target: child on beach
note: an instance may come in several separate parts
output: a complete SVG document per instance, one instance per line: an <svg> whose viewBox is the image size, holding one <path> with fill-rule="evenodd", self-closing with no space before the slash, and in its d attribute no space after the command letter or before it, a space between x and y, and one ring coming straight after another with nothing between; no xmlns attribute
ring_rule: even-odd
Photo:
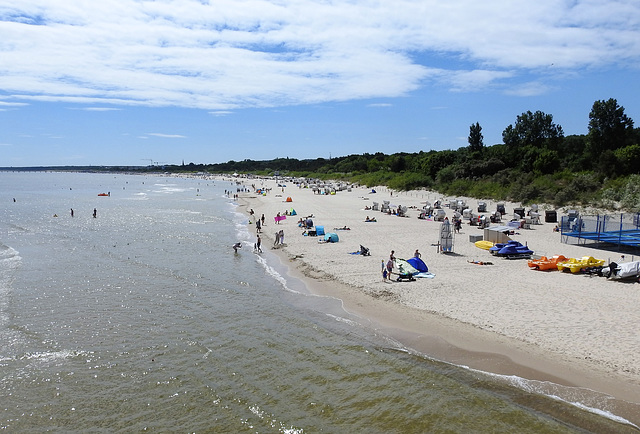
<svg viewBox="0 0 640 434"><path fill-rule="evenodd" d="M382 274L383 282L385 282L387 278L387 272L385 264L384 259L381 260L381 264L382 270L381 268Z"/></svg>

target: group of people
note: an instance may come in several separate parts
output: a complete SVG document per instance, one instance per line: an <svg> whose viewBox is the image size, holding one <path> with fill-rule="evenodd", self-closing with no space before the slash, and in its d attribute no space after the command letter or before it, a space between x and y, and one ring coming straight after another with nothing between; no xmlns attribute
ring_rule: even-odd
<svg viewBox="0 0 640 434"><path fill-rule="evenodd" d="M260 236L261 231L263 226L265 226L265 215L262 213L261 217L256 219L255 221L257 237L256 241L254 244L254 252L262 253L261 244L262 246L262 240ZM275 239L274 243L274 247L284 244L284 231L282 229L275 233L274 237ZM232 246L234 253L238 254L238 249L242 248L242 245L239 241ZM250 216L254 216L255 214L254 210L250 208L249 212Z"/></svg>
<svg viewBox="0 0 640 434"><path fill-rule="evenodd" d="M389 260L385 263L384 258L381 263L381 267L383 282L387 282L387 281L391 282L391 275L395 266L396 257L395 256L395 251L391 249ZM421 254L417 248L414 253L414 257L421 258Z"/></svg>
<svg viewBox="0 0 640 434"><path fill-rule="evenodd" d="M280 231L276 232L274 238L275 238L274 243L274 247L279 245L283 245L284 243L284 231L281 229Z"/></svg>

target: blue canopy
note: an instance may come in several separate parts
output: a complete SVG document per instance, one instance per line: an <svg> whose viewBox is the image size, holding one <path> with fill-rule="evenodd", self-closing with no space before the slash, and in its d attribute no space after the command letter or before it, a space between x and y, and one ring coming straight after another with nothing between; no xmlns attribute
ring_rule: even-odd
<svg viewBox="0 0 640 434"><path fill-rule="evenodd" d="M327 233L326 235L325 233L324 240L326 242L330 242L334 243L339 241L339 238L337 234L335 233Z"/></svg>
<svg viewBox="0 0 640 434"><path fill-rule="evenodd" d="M416 257L411 258L406 261L417 270L420 272L425 272L429 271L427 266L420 258Z"/></svg>

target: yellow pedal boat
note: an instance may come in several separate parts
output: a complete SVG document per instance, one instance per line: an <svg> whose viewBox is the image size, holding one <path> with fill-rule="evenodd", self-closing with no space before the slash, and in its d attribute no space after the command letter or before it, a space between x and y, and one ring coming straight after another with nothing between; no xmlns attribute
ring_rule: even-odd
<svg viewBox="0 0 640 434"><path fill-rule="evenodd" d="M486 250L488 250L495 245L494 244L494 243L485 240L481 240L474 243L476 247Z"/></svg>
<svg viewBox="0 0 640 434"><path fill-rule="evenodd" d="M601 267L605 264L605 259L596 259L590 256L584 256L580 259L572 258L565 262L558 262L557 267L559 271L569 271L572 273L576 273L582 270L586 270L594 268Z"/></svg>

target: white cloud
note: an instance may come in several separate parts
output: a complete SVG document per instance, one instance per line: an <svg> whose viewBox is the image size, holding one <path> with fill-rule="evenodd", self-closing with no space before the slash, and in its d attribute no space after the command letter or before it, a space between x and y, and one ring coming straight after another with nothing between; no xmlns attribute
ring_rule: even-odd
<svg viewBox="0 0 640 434"><path fill-rule="evenodd" d="M533 81L517 85L511 88L506 90L505 93L509 95L527 97L532 96L536 96L544 94L550 91L551 87L543 83L537 81Z"/></svg>
<svg viewBox="0 0 640 434"><path fill-rule="evenodd" d="M148 133L147 135L164 138L185 138L186 136L176 134L172 134L154 133Z"/></svg>
<svg viewBox="0 0 640 434"><path fill-rule="evenodd" d="M101 112L112 111L118 111L122 109L110 107L85 107L87 108L83 108L80 110L91 111Z"/></svg>
<svg viewBox="0 0 640 434"><path fill-rule="evenodd" d="M95 104L193 107L211 110L213 114L244 107L265 107L402 96L422 86L444 85L460 93L495 85L521 74L539 73L539 89L543 89L549 65L568 71L588 67L606 67L612 64L637 67L640 60L640 3L632 0L591 0L530 2L522 0L455 1L415 0L340 2L316 2L308 0L220 0L210 3L192 0L166 0L162 2L143 2L131 0L104 0L87 7L85 1L24 0L20 2L0 0L0 57L0 87L14 100L56 101ZM108 110L97 106L86 110Z"/></svg>
<svg viewBox="0 0 640 434"><path fill-rule="evenodd" d="M214 116L219 117L220 117L229 115L233 113L232 111L227 111L221 110L219 111L213 111L208 113L212 115Z"/></svg>
<svg viewBox="0 0 640 434"><path fill-rule="evenodd" d="M16 102L12 102L0 101L0 107L19 107L29 105L26 103Z"/></svg>

